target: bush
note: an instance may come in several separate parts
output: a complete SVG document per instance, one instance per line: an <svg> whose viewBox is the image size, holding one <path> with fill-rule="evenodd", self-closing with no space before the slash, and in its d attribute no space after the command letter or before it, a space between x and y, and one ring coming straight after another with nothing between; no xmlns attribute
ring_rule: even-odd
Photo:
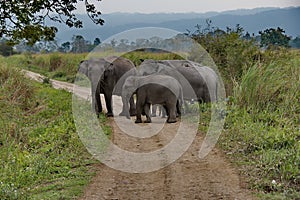
<svg viewBox="0 0 300 200"><path fill-rule="evenodd" d="M52 72L56 70L61 66L62 62L62 58L59 54L55 53L53 53L52 55L51 53L49 60L50 62L49 71Z"/></svg>
<svg viewBox="0 0 300 200"><path fill-rule="evenodd" d="M227 31L212 27L210 23L208 23L208 27L202 30L199 26L195 33L191 34L191 37L199 43L207 51L214 61L223 77L227 95L232 95L232 89L235 81L239 82L243 73L250 67L260 59L260 55L259 48L256 44L255 39L245 39L243 35L243 29L239 25L234 29L227 28Z"/></svg>
<svg viewBox="0 0 300 200"><path fill-rule="evenodd" d="M229 113L226 119L225 131L222 137L221 144L227 150L229 155L233 155L235 162L240 162L244 173L247 174L251 182L251 187L263 192L262 198L278 196L279 199L299 199L300 195L300 168L299 164L300 160L300 131L299 127L300 119L300 57L297 53L290 51L286 55L286 50L282 51L264 52L262 55L264 62L259 62L252 66L242 75L240 83L236 82L231 99Z"/></svg>
<svg viewBox="0 0 300 200"><path fill-rule="evenodd" d="M242 78L240 83L236 83L234 90L234 96L237 104L241 107L246 107L250 110L267 110L271 112L280 111L284 116L296 119L300 114L300 79L299 81L300 73L300 58L291 58L292 56L289 57L279 58L278 59L266 64L262 63L258 63L246 71Z"/></svg>
<svg viewBox="0 0 300 200"><path fill-rule="evenodd" d="M0 86L1 84L0 93L0 100L4 101L8 101L9 103L13 105L18 106L23 109L27 109L30 105L31 99L33 97L34 93L34 88L30 82L25 78L23 73L18 69L14 68L10 68L6 66L0 65Z"/></svg>

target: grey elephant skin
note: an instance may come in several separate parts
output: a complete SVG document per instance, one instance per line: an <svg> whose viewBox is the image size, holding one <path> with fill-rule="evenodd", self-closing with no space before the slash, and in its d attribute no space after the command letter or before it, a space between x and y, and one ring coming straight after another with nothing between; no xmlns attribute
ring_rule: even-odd
<svg viewBox="0 0 300 200"><path fill-rule="evenodd" d="M183 90L183 95L184 99L189 100L196 100L200 102L213 102L217 101L218 95L218 77L214 70L210 68L191 61L185 60L144 60L139 67L139 75L160 74L168 75L173 77L179 81L182 86Z"/></svg>
<svg viewBox="0 0 300 200"><path fill-rule="evenodd" d="M127 78L123 86L122 95L123 101L126 102L133 93L136 93L136 119L135 123L142 123L141 115L143 110L144 110L147 119L146 119L145 123L151 123L150 112L150 105L159 104L165 108L168 115L167 122L170 123L176 123L176 113L180 111L183 99L182 93L182 89L180 84L177 80L170 76L162 75L149 75L147 76L131 76ZM128 102L124 104L128 106Z"/></svg>
<svg viewBox="0 0 300 200"><path fill-rule="evenodd" d="M100 93L104 94L107 111L106 116L111 117L113 116L112 99L112 95L116 95L121 96L121 91L123 83L127 77L136 73L135 69L135 65L129 60L121 57L111 56L113 57L101 58L94 58L87 60L82 61L79 66L79 70L78 71L86 75L89 79L91 83L92 103L92 107L97 116L103 111L101 102ZM130 99L130 114L131 116L135 115L135 106L134 101L132 96ZM123 111L118 115L125 115L124 106L123 104Z"/></svg>

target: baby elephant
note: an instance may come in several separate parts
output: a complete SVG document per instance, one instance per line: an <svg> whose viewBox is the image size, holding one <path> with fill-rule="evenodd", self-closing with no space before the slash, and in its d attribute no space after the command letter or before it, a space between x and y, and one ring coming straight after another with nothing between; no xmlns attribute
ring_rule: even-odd
<svg viewBox="0 0 300 200"><path fill-rule="evenodd" d="M128 108L129 97L134 93L136 93L136 119L135 123L142 123L141 116L143 109L147 118L145 123L151 123L150 112L150 104L159 104L163 106L166 110L168 116L167 121L169 123L176 123L176 112L180 113L181 106L183 101L182 90L180 83L177 80L170 76L164 75L150 75L146 76L131 76L127 78L123 86L122 93L122 98Z"/></svg>

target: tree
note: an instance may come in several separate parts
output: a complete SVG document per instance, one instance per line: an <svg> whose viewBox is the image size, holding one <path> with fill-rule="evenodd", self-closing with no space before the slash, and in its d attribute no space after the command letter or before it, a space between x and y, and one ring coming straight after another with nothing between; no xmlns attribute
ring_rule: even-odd
<svg viewBox="0 0 300 200"><path fill-rule="evenodd" d="M243 28L239 25L237 25L233 28L228 27L224 30L212 26L210 21L207 21L207 28L201 28L200 26L196 26L197 30L193 34L188 33L191 37L201 45L209 54L212 58L219 69L224 79L226 87L226 93L230 95L233 93L232 88L236 81L240 81L243 73L248 70L249 67L254 65L257 61L257 55L259 55L259 48L256 44L254 38L247 40L243 38L245 34L244 33ZM191 61L199 57L199 53L195 51L195 55L191 54ZM196 61L201 62L201 59Z"/></svg>
<svg viewBox="0 0 300 200"><path fill-rule="evenodd" d="M46 19L59 23L63 23L70 27L80 28L84 27L82 21L78 19L74 13L76 9L76 4L79 2L84 2L85 4L87 14L95 24L104 25L104 20L100 18L101 12L97 11L96 6L88 1L90 0L51 0L47 1L35 0L14 0L10 1L0 0L0 38L3 37L9 38L11 43L14 44L18 43L24 38L28 44L32 45L36 42L42 40L53 40L57 31L57 28L53 26L48 26L44 24ZM95 0L100 1L102 0Z"/></svg>
<svg viewBox="0 0 300 200"><path fill-rule="evenodd" d="M261 37L261 47L264 47L269 48L273 46L277 47L280 46L285 47L289 47L289 42L291 38L284 34L285 32L284 30L279 27L276 29L272 28L264 30L263 33L261 30L259 33Z"/></svg>
<svg viewBox="0 0 300 200"><path fill-rule="evenodd" d="M99 38L95 38L94 42L94 46L99 46L97 45L101 44L101 40Z"/></svg>
<svg viewBox="0 0 300 200"><path fill-rule="evenodd" d="M299 36L294 39L290 41L289 45L293 48L298 48L299 50L300 46L300 37Z"/></svg>
<svg viewBox="0 0 300 200"><path fill-rule="evenodd" d="M90 46L91 46L90 42L85 40L83 36L79 35L74 35L72 38L72 47L71 52L76 53L81 53L88 52L90 50Z"/></svg>
<svg viewBox="0 0 300 200"><path fill-rule="evenodd" d="M13 50L12 46L7 45L7 41L5 39L1 39L3 40L0 40L0 55L7 56L9 56L13 54Z"/></svg>
<svg viewBox="0 0 300 200"><path fill-rule="evenodd" d="M60 46L58 50L61 52L64 52L65 53L70 51L71 49L71 43L69 42L64 42L63 44L62 42L61 48Z"/></svg>

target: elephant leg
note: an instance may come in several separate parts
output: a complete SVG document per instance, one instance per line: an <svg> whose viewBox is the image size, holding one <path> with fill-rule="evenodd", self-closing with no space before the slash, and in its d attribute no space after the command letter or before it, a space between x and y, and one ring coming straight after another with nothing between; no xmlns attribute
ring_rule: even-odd
<svg viewBox="0 0 300 200"><path fill-rule="evenodd" d="M128 105L129 103L127 98L123 96L122 95L123 110L123 112L118 115L122 116L126 116L127 119L130 119L129 109Z"/></svg>
<svg viewBox="0 0 300 200"><path fill-rule="evenodd" d="M156 115L157 105L152 105L152 108L151 117L156 117Z"/></svg>
<svg viewBox="0 0 300 200"><path fill-rule="evenodd" d="M130 116L135 116L136 114L136 104L135 106L133 95L130 97L129 104L130 102L130 111L129 109Z"/></svg>
<svg viewBox="0 0 300 200"><path fill-rule="evenodd" d="M141 114L142 114L143 106L138 97L136 105L136 119L135 123L142 123Z"/></svg>
<svg viewBox="0 0 300 200"><path fill-rule="evenodd" d="M176 108L177 112L176 113L176 117L180 117L181 115L181 108L182 108L180 103L177 99Z"/></svg>
<svg viewBox="0 0 300 200"><path fill-rule="evenodd" d="M161 114L162 118L166 118L167 112L166 114L166 109L162 106L160 106L160 116Z"/></svg>
<svg viewBox="0 0 300 200"><path fill-rule="evenodd" d="M126 116L126 118L129 112L130 116L135 116L136 114L136 107L135 105L133 96L131 96L129 100L130 108L128 106L128 100L126 101L127 103L127 105L126 105L124 100L122 98L123 104L123 105L121 113L120 112L119 116Z"/></svg>
<svg viewBox="0 0 300 200"><path fill-rule="evenodd" d="M167 106L165 105L164 104L163 109L164 109L167 116L169 116L169 110Z"/></svg>
<svg viewBox="0 0 300 200"><path fill-rule="evenodd" d="M144 108L142 108L142 114L143 116L146 115Z"/></svg>
<svg viewBox="0 0 300 200"><path fill-rule="evenodd" d="M145 123L151 123L150 112L150 104L148 103L147 102L144 106L145 116L146 114L146 119Z"/></svg>
<svg viewBox="0 0 300 200"><path fill-rule="evenodd" d="M107 110L106 116L109 117L113 117L112 102L112 94L113 93L109 92L104 94L105 98Z"/></svg>
<svg viewBox="0 0 300 200"><path fill-rule="evenodd" d="M168 104L167 106L169 109L169 115L167 121L169 123L175 123L176 121L176 104L174 101L174 104Z"/></svg>
<svg viewBox="0 0 300 200"><path fill-rule="evenodd" d="M102 111L102 106L100 94L100 86L99 84L96 88L92 88L92 102L93 110L96 114L98 118L99 116L99 115Z"/></svg>

